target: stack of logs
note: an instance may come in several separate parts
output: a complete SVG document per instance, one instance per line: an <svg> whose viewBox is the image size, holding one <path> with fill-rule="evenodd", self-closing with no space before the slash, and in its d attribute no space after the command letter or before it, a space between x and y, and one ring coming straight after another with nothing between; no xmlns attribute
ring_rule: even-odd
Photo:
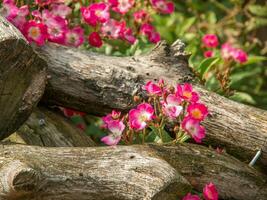
<svg viewBox="0 0 267 200"><path fill-rule="evenodd" d="M194 189L200 192L206 183L212 182L217 186L221 199L258 200L267 200L267 112L262 110L237 103L204 89L196 80L188 67L188 56L184 51L184 44L179 40L170 46L163 42L159 43L150 53L143 56L118 58L50 44L40 47L29 45L19 31L8 22L0 16L0 136L2 141L0 155L0 199L43 200L117 200L140 200L165 200L179 199L184 195ZM113 109L126 111L135 105L132 100L132 95L144 95L140 90L141 86L148 80L157 80L162 77L169 83L191 82L201 95L201 101L208 105L210 114L204 125L207 129L207 137L202 145L189 144L177 145L158 145L154 144L110 147L96 147L93 141L70 123L58 113L48 109L52 106L64 106L96 115L102 115ZM249 167L248 163L261 148L262 154L254 167ZM226 149L227 153L219 154L212 148L217 146Z"/></svg>

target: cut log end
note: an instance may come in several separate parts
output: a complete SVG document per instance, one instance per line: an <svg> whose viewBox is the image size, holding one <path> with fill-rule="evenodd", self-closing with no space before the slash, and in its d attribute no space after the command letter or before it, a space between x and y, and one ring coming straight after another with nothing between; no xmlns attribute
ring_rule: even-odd
<svg viewBox="0 0 267 200"><path fill-rule="evenodd" d="M1 56L0 68L0 140L6 137L16 130L24 123L31 113L33 108L34 108L42 96L44 92L46 81L46 62L37 55L16 28L5 20L4 18L0 16L0 58Z"/></svg>
<svg viewBox="0 0 267 200"><path fill-rule="evenodd" d="M41 180L39 172L18 160L14 160L5 164L1 167L0 174L1 185L0 196L5 199L22 199L26 196L32 195L33 194L37 191L39 186L40 186L40 180Z"/></svg>

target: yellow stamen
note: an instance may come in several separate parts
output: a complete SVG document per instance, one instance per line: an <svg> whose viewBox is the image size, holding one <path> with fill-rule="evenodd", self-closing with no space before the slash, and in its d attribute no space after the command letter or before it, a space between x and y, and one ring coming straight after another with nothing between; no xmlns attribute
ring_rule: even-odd
<svg viewBox="0 0 267 200"><path fill-rule="evenodd" d="M183 96L187 97L189 100L192 96L192 93L188 91L184 91L183 94Z"/></svg>
<svg viewBox="0 0 267 200"><path fill-rule="evenodd" d="M191 113L192 116L196 119L201 119L202 117L202 112L198 109L194 109Z"/></svg>
<svg viewBox="0 0 267 200"><path fill-rule="evenodd" d="M40 34L40 30L37 28L34 27L30 29L29 32L30 36L33 38L37 38Z"/></svg>

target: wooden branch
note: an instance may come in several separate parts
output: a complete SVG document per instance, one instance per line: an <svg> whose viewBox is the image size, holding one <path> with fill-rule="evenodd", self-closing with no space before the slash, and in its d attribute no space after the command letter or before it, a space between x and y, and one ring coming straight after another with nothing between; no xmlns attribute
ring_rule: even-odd
<svg viewBox="0 0 267 200"><path fill-rule="evenodd" d="M59 114L43 107L38 107L40 108L36 108L29 118L22 127L21 127L13 134L4 140L6 142L8 141L14 143L20 143L22 144L33 145L51 147L85 147L96 146L93 140L83 132L72 124L69 121Z"/></svg>
<svg viewBox="0 0 267 200"><path fill-rule="evenodd" d="M0 156L0 189L1 199L5 199L50 200L65 199L69 200L76 199L82 200L93 199L132 199L148 199L169 200L176 199L190 190L190 186L183 176L200 192L205 184L211 181L215 183L222 199L263 200L267 198L266 176L260 173L237 160L225 155L219 155L214 151L201 146L186 144L188 145L170 146L147 145L145 146L128 146L84 148L50 148L27 146L13 145L1 147ZM181 171L182 177L177 171Z"/></svg>
<svg viewBox="0 0 267 200"><path fill-rule="evenodd" d="M143 95L140 91L141 86L148 80L157 80L162 77L170 83L185 82L189 81L194 83L194 87L200 92L202 96L201 100L207 104L211 113L208 119L205 123L207 130L207 137L206 142L215 146L225 147L228 152L242 160L247 162L251 160L260 147L263 152L258 164L267 166L267 112L262 110L234 102L228 99L206 90L200 86L194 79L192 74L189 70L187 62L187 56L183 50L183 44L179 40L170 47L163 42L158 45L150 54L136 57L112 57L54 45L48 45L37 50L40 56L48 62L48 72L50 76L43 100L47 104L53 104L62 105L95 114L102 115L108 112L112 109L117 109L126 111L134 105L132 99L132 95Z"/></svg>
<svg viewBox="0 0 267 200"><path fill-rule="evenodd" d="M20 32L0 15L0 114L0 139L3 139L20 127L27 119L31 113L33 108L38 102L43 94L46 81L46 63L41 59L33 51Z"/></svg>

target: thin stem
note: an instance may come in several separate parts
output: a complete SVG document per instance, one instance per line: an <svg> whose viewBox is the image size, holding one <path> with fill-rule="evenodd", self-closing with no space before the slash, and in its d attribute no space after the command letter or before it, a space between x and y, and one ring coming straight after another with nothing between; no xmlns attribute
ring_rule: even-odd
<svg viewBox="0 0 267 200"><path fill-rule="evenodd" d="M141 132L143 132L142 143L143 144L145 144L145 139L146 133L146 129L142 129L144 130Z"/></svg>
<svg viewBox="0 0 267 200"><path fill-rule="evenodd" d="M129 140L130 144L133 144L133 136L134 134L132 128L129 132Z"/></svg>
<svg viewBox="0 0 267 200"><path fill-rule="evenodd" d="M160 126L159 128L159 132L162 143L163 143L162 130Z"/></svg>
<svg viewBox="0 0 267 200"><path fill-rule="evenodd" d="M153 97L153 101L155 110L155 115L158 116L158 112L157 109L158 111L157 106L156 97Z"/></svg>
<svg viewBox="0 0 267 200"><path fill-rule="evenodd" d="M191 137L187 134L184 134L180 140L180 143L182 143L189 139Z"/></svg>
<svg viewBox="0 0 267 200"><path fill-rule="evenodd" d="M176 140L180 140L178 139L181 138L183 133L180 128L177 134L176 132Z"/></svg>

